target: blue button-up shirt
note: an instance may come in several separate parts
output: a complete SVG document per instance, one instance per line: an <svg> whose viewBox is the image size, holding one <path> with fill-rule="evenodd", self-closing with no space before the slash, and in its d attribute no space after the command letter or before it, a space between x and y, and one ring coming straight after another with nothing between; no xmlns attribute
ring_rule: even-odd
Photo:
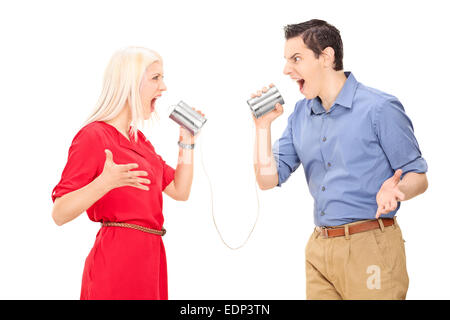
<svg viewBox="0 0 450 320"><path fill-rule="evenodd" d="M309 100L305 99L298 101L293 112L288 119L288 124L281 138L274 143L273 152L277 164L279 180L278 186L285 182L302 163L310 192L314 199L314 221L317 226L334 226L365 219L374 219L377 209L376 196L383 182L392 176L397 169L403 169L403 175L409 172L423 173L427 171L427 164L421 154L413 129L412 123L406 114L402 105L396 97L366 86L358 82L350 72L345 72L347 79L335 102L328 112L323 107L319 98ZM381 217L393 217L399 208L400 204L397 209Z"/></svg>

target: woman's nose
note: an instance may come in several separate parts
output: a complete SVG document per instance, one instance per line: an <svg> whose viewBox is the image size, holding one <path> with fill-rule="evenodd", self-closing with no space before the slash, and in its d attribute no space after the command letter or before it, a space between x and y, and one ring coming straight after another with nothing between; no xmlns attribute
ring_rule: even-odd
<svg viewBox="0 0 450 320"><path fill-rule="evenodd" d="M166 85L165 85L164 81L162 81L160 86L160 90L162 91L166 91L167 89Z"/></svg>

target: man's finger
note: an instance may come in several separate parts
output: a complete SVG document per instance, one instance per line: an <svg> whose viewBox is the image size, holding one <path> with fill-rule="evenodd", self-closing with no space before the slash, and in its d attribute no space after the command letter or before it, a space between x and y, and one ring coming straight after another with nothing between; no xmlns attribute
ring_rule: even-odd
<svg viewBox="0 0 450 320"><path fill-rule="evenodd" d="M396 191L395 194L398 200L400 201L404 201L405 197L405 194L404 193L400 191Z"/></svg>
<svg viewBox="0 0 450 320"><path fill-rule="evenodd" d="M400 181L400 179L402 174L402 170L400 169L399 169L395 171L393 178L394 181L397 185Z"/></svg>
<svg viewBox="0 0 450 320"><path fill-rule="evenodd" d="M396 209L397 205L397 202L393 200L390 201L390 205L389 212L390 212Z"/></svg>
<svg viewBox="0 0 450 320"><path fill-rule="evenodd" d="M375 217L377 219L378 219L381 213L381 208L379 207L378 206L377 211Z"/></svg>

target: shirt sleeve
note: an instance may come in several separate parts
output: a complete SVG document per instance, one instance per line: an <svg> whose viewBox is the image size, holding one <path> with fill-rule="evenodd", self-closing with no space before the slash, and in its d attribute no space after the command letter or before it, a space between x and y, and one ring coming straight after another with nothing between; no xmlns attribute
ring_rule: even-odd
<svg viewBox="0 0 450 320"><path fill-rule="evenodd" d="M388 159L393 170L402 169L403 175L409 172L423 173L427 172L428 166L420 151L418 143L414 135L414 131L412 123L399 100L394 97L380 104L375 121L375 130L381 145Z"/></svg>
<svg viewBox="0 0 450 320"><path fill-rule="evenodd" d="M84 128L82 128L74 138L68 152L68 159L59 182L54 188L52 192L52 201L54 202L56 198L62 196L67 193L77 190L88 184L96 178L101 173L106 156L100 144L99 139L94 131Z"/></svg>
<svg viewBox="0 0 450 320"><path fill-rule="evenodd" d="M287 127L282 135L282 137L275 142L272 148L272 152L277 165L278 177L278 182L277 186L280 187L299 166L300 166L301 162L296 151L294 147L293 141L292 130L292 120L295 110L294 113L289 116Z"/></svg>

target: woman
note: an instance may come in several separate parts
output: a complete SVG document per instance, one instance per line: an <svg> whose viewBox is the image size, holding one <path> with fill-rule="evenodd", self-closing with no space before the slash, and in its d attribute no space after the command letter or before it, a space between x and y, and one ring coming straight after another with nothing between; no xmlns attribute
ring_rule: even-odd
<svg viewBox="0 0 450 320"><path fill-rule="evenodd" d="M52 216L57 225L62 225L74 219L86 210L90 220L103 223L94 245L86 260L82 280L81 299L168 299L166 258L162 237L163 233L162 191L175 200L186 201L189 197L193 174L193 152L194 138L185 128L180 128L180 152L176 170L165 163L141 131L137 130L137 124L149 119L154 111L156 101L166 89L163 79L162 58L155 52L141 47L128 47L114 54L105 72L103 90L95 111L73 139L66 164L60 181L53 190L52 197L54 204Z"/></svg>

